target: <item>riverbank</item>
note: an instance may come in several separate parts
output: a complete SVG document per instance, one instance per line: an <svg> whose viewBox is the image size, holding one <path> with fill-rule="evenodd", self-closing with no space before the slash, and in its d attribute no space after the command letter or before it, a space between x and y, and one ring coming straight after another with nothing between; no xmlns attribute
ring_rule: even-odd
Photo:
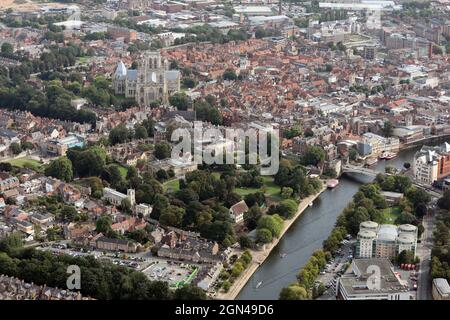
<svg viewBox="0 0 450 320"><path fill-rule="evenodd" d="M303 199L298 206L298 209L295 215L290 219L285 219L283 226L280 236L269 244L266 244L264 250L249 250L253 258L250 264L234 282L227 293L222 292L217 294L216 298L222 300L234 300L258 268L266 259L270 254L273 249L277 246L279 242L283 237L286 232L297 219L301 215L311 202L317 198L327 189L325 180L321 190L315 194Z"/></svg>

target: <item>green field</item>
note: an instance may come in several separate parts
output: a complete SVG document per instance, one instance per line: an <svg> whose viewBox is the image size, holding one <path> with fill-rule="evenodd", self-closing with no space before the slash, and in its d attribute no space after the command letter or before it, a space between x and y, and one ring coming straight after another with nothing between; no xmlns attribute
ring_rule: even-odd
<svg viewBox="0 0 450 320"><path fill-rule="evenodd" d="M128 170L126 167L119 165L118 165L121 176L125 179L127 174Z"/></svg>
<svg viewBox="0 0 450 320"><path fill-rule="evenodd" d="M12 160L6 161L9 162L11 165L16 166L22 168L29 168L36 171L42 171L43 169L43 164L36 160L23 157L25 158L20 158Z"/></svg>
<svg viewBox="0 0 450 320"><path fill-rule="evenodd" d="M280 200L280 187L275 184L274 182L274 178L270 176L263 176L264 181L264 185L260 188L237 188L236 187L235 192L242 196L252 193L260 192L264 192L265 194L271 198L276 201Z"/></svg>
<svg viewBox="0 0 450 320"><path fill-rule="evenodd" d="M173 191L178 191L179 189L179 182L178 184L179 179L173 179L168 181L163 184L164 189L166 192L169 188L170 189Z"/></svg>
<svg viewBox="0 0 450 320"><path fill-rule="evenodd" d="M78 57L76 60L76 64L84 64L88 62L88 61L92 58L88 56L84 56L82 57Z"/></svg>
<svg viewBox="0 0 450 320"><path fill-rule="evenodd" d="M383 210L383 212L384 222L390 224L395 224L395 221L400 214L400 209L397 207L389 207Z"/></svg>

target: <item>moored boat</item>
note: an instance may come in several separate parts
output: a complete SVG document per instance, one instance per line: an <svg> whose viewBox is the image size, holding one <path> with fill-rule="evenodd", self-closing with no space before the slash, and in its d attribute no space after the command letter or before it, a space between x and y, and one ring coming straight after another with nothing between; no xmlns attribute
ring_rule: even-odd
<svg viewBox="0 0 450 320"><path fill-rule="evenodd" d="M333 189L334 188L339 184L339 180L335 179L332 179L328 181L327 184L327 188Z"/></svg>
<svg viewBox="0 0 450 320"><path fill-rule="evenodd" d="M390 152L383 152L380 157L380 159L389 160L390 160L396 157L397 155L396 153Z"/></svg>
<svg viewBox="0 0 450 320"><path fill-rule="evenodd" d="M366 166L371 166L377 163L378 161L378 159L376 158L368 158L366 161Z"/></svg>

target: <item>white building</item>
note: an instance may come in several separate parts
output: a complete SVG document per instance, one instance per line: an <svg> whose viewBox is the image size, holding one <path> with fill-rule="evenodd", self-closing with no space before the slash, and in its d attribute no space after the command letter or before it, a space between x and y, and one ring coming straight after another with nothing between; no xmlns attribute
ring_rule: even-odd
<svg viewBox="0 0 450 320"><path fill-rule="evenodd" d="M248 211L248 207L245 202L244 200L243 200L239 202L230 207L229 211L230 217L233 221L234 223L238 223L243 222L244 218L244 213Z"/></svg>
<svg viewBox="0 0 450 320"><path fill-rule="evenodd" d="M370 132L368 132L363 134L362 142L370 145L372 149L372 156L378 156L385 152L399 152L400 143L399 139L395 137L390 137L386 138Z"/></svg>
<svg viewBox="0 0 450 320"><path fill-rule="evenodd" d="M136 213L138 214L142 214L144 218L145 217L151 214L152 210L152 207L150 205L141 203L141 204L136 205Z"/></svg>
<svg viewBox="0 0 450 320"><path fill-rule="evenodd" d="M410 295L408 286L406 282L398 278L394 272L393 266L388 259L354 259L351 265L344 275L338 279L336 286L336 293L337 299L348 300L410 300Z"/></svg>
<svg viewBox="0 0 450 320"><path fill-rule="evenodd" d="M416 181L427 184L431 184L438 179L438 165L439 161L437 153L433 151L429 150L429 151L422 153L418 154L414 157L413 170L414 176Z"/></svg>
<svg viewBox="0 0 450 320"><path fill-rule="evenodd" d="M417 227L409 224L397 226L388 224L379 225L375 222L371 221L365 221L360 224L360 230L357 236L356 251L356 257L361 258L382 258L393 259L400 253L406 250L411 251L416 255L417 239Z"/></svg>

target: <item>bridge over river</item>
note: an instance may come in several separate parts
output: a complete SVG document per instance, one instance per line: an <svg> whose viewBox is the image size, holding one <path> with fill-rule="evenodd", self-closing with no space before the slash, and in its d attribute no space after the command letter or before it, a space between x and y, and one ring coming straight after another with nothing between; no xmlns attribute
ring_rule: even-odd
<svg viewBox="0 0 450 320"><path fill-rule="evenodd" d="M364 167L350 164L343 165L342 172L343 173L348 173L359 174L375 178L377 174L382 173L389 175L391 174ZM411 179L413 185L428 192L431 196L439 198L443 195L437 190L436 190L430 186L420 183Z"/></svg>

